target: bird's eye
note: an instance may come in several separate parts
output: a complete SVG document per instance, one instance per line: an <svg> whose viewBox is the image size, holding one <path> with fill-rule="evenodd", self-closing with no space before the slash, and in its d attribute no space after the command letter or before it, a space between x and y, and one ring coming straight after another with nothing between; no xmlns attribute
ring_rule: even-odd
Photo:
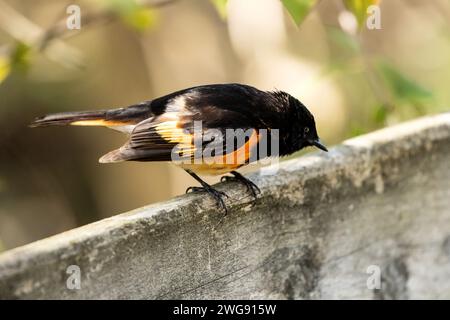
<svg viewBox="0 0 450 320"><path fill-rule="evenodd" d="M305 127L304 129L304 133L307 134L309 131L310 130L309 127Z"/></svg>

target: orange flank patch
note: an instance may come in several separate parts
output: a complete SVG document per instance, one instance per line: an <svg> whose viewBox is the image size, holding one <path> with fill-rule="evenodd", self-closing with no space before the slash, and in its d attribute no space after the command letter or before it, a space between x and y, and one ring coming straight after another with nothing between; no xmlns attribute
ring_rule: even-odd
<svg viewBox="0 0 450 320"><path fill-rule="evenodd" d="M184 169L190 170L201 175L221 175L237 169L247 163L251 157L253 152L257 152L256 147L260 137L255 129L254 131L246 143L236 150L231 153L214 157L213 158L203 159L201 163L180 163L179 165Z"/></svg>
<svg viewBox="0 0 450 320"><path fill-rule="evenodd" d="M253 130L253 131L247 142L239 148L233 152L222 156L222 163L240 166L247 163L249 159L250 159L252 155L252 151L258 151L255 148L259 141L260 137L258 134L257 130Z"/></svg>

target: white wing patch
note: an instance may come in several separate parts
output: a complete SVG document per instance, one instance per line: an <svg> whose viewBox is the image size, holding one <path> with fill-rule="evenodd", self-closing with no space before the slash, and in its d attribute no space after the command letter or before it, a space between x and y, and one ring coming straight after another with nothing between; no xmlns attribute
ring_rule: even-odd
<svg viewBox="0 0 450 320"><path fill-rule="evenodd" d="M106 126L109 128L114 130L119 131L126 134L131 134L134 129L137 126L133 124L129 124L131 125L114 126Z"/></svg>

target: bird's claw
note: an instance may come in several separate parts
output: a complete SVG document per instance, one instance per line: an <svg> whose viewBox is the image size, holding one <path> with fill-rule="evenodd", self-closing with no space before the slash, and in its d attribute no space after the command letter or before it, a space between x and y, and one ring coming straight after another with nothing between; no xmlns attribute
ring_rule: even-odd
<svg viewBox="0 0 450 320"><path fill-rule="evenodd" d="M227 215L228 211L228 210L223 199L223 197L224 197L228 198L229 196L225 193L221 191L217 190L212 187L208 185L205 185L201 187L194 186L187 188L186 193L193 192L206 192L210 195L215 199L217 204Z"/></svg>
<svg viewBox="0 0 450 320"><path fill-rule="evenodd" d="M220 180L221 182L232 181L236 181L241 183L245 185L247 189L247 191L251 193L255 200L257 199L257 194L259 193L260 195L261 191L260 188L253 182L250 180L246 178L239 173L234 171L230 173L234 175L232 176L222 176Z"/></svg>

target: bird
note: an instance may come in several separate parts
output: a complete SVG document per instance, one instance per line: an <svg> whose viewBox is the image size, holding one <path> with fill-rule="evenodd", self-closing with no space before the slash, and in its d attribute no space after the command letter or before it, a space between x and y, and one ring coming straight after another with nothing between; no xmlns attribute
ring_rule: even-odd
<svg viewBox="0 0 450 320"><path fill-rule="evenodd" d="M128 135L128 140L123 146L106 154L99 159L99 163L113 163L125 161L168 161L178 165L200 183L201 187L189 187L186 192L206 192L216 200L218 206L228 213L224 200L228 196L204 181L199 175L215 175L232 174L221 177L221 181L237 181L243 184L256 200L260 190L258 186L236 170L245 165L270 157L283 157L307 147L314 146L324 151L328 151L318 136L314 117L304 104L290 94L279 90L263 91L251 86L237 83L225 83L196 86L174 92L160 97L124 107L100 110L56 113L38 117L30 123L30 127L60 126L68 125L77 126L101 126L120 131ZM261 153L262 147L266 149L266 153Z"/></svg>

